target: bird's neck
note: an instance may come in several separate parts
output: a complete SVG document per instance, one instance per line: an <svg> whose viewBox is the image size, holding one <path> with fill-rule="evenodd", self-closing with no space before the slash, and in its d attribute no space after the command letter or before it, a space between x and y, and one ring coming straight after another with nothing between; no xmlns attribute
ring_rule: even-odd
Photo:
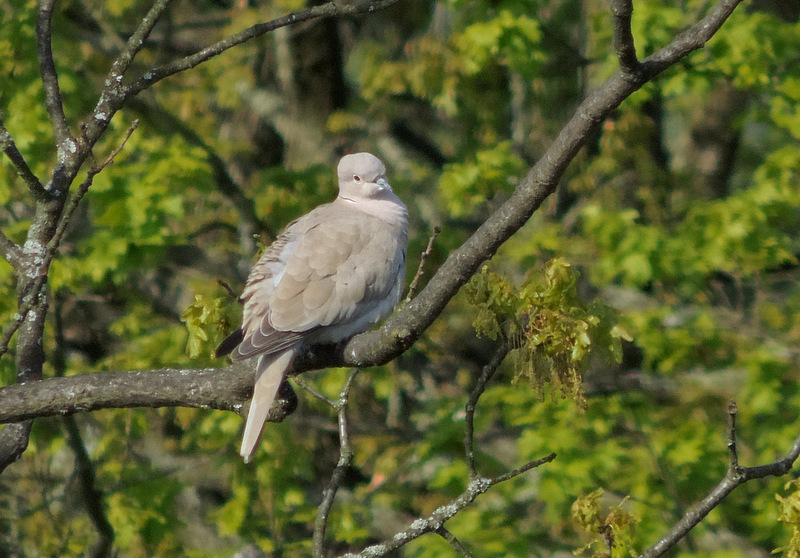
<svg viewBox="0 0 800 558"><path fill-rule="evenodd" d="M380 197L376 197L353 199L341 196L337 199L342 203L357 210L373 216L393 225L397 225L403 227L407 226L408 218L407 208L400 199L391 192L383 192Z"/></svg>

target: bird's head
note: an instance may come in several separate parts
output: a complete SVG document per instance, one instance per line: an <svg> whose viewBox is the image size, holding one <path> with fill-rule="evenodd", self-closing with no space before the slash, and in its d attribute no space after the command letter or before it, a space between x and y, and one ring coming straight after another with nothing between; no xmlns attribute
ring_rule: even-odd
<svg viewBox="0 0 800 558"><path fill-rule="evenodd" d="M338 165L339 197L354 201L360 199L381 198L393 192L386 176L386 169L384 164L372 154L364 152L344 156Z"/></svg>

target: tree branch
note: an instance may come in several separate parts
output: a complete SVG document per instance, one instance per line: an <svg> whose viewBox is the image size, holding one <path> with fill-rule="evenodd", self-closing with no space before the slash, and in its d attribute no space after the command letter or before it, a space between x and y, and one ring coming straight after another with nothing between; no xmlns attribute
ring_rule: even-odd
<svg viewBox="0 0 800 558"><path fill-rule="evenodd" d="M328 2L301 12L293 13L267 22L254 25L249 28L205 48L191 55L176 61L171 62L146 73L127 87L125 97L130 97L147 88L167 77L192 68L233 47L279 28L315 19L354 15L368 13L387 8L400 0L372 0L357 4L348 4L333 2Z"/></svg>
<svg viewBox="0 0 800 558"><path fill-rule="evenodd" d="M47 416L64 415L111 408L181 406L209 408L239 412L252 393L253 370L249 363L234 365L225 369L206 369L194 370L164 369L156 371L90 373L23 384L17 384L0 388L0 424Z"/></svg>
<svg viewBox="0 0 800 558"><path fill-rule="evenodd" d="M121 84L125 73L129 67L136 55L143 47L146 40L172 0L156 0L152 7L144 17L140 25L127 41L126 47L115 60L109 72L107 86L113 86L114 83Z"/></svg>
<svg viewBox="0 0 800 558"><path fill-rule="evenodd" d="M352 463L354 452L350 442L346 410L351 387L359 369L353 369L340 392L339 399L333 403L333 407L337 412L338 418L340 449L339 460L332 474L330 483L323 492L322 502L318 508L314 526L313 541L314 557L319 558L326 556L325 549L325 537L329 513L340 485Z"/></svg>
<svg viewBox="0 0 800 558"><path fill-rule="evenodd" d="M1 113L0 116L0 148L9 159L14 167L18 175L22 178L37 201L45 201L49 199L49 194L38 178L32 171L24 158L18 149L10 133L5 127Z"/></svg>
<svg viewBox="0 0 800 558"><path fill-rule="evenodd" d="M436 532L446 522L472 503L479 496L495 485L515 477L527 471L553 461L557 455L551 454L543 458L527 463L521 467L503 475L493 478L477 478L470 481L465 491L452 501L436 509L425 519L420 518L413 521L409 527L394 535L392 539L366 548L359 553L347 553L341 558L374 558L384 556L427 533Z"/></svg>
<svg viewBox="0 0 800 558"><path fill-rule="evenodd" d="M475 464L474 437L474 416L478 400L485 390L486 386L509 352L509 347L508 343L504 342L498 348L489 363L483 367L481 374L471 392L468 400L465 406L465 453L467 464L471 479L475 479L479 477Z"/></svg>
<svg viewBox="0 0 800 558"><path fill-rule="evenodd" d="M58 159L60 164L77 147L68 126L63 108L63 103L52 51L51 24L55 0L42 0L39 6L36 29L37 45L41 76L44 88L45 100L45 106L50 119L58 152ZM68 141L73 146L73 150L68 149Z"/></svg>
<svg viewBox="0 0 800 558"><path fill-rule="evenodd" d="M416 291L417 286L424 272L424 267L428 257L430 256L433 250L433 245L437 236L440 234L441 230L439 226L435 226L432 234L429 239L428 243L425 250L421 254L419 265L416 273L409 286L407 296L405 300L406 303L413 299Z"/></svg>
<svg viewBox="0 0 800 558"><path fill-rule="evenodd" d="M623 73L634 75L639 71L640 67L636 54L634 39L631 28L631 20L633 12L633 4L632 0L613 0L611 4L611 10L613 18L613 38L614 48L616 53Z"/></svg>
<svg viewBox="0 0 800 558"><path fill-rule="evenodd" d="M378 331L358 336L346 345L344 354L347 366L366 366L385 363L408 349L437 317L449 301L487 259L494 255L499 247L524 225L545 199L554 191L567 166L576 155L592 132L619 104L648 81L690 53L700 48L712 37L742 0L720 0L701 21L691 27L666 46L641 63L639 72L633 77L620 70L584 100L549 149L519 184L512 195L476 231L466 242L449 256L422 292L394 316Z"/></svg>
<svg viewBox="0 0 800 558"><path fill-rule="evenodd" d="M698 504L687 512L658 542L641 554L640 558L654 558L662 556L698 524L732 492L739 486L751 480L763 478L770 476L782 476L789 472L800 455L800 435L795 439L790 449L783 458L767 464L753 467L742 467L738 465L735 430L735 418L737 411L735 403L731 403L728 408L729 419L728 428L728 446L730 457L729 467L725 476Z"/></svg>
<svg viewBox="0 0 800 558"><path fill-rule="evenodd" d="M2 256L12 267L16 268L19 266L22 255L21 249L17 244L12 241L0 230L0 252Z"/></svg>

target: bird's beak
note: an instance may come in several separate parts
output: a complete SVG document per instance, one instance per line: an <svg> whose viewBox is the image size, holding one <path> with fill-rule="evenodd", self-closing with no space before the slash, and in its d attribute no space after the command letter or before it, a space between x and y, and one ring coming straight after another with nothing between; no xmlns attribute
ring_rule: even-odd
<svg viewBox="0 0 800 558"><path fill-rule="evenodd" d="M391 191L391 187L388 181L384 178L379 178L375 183L379 186L381 190L387 190Z"/></svg>

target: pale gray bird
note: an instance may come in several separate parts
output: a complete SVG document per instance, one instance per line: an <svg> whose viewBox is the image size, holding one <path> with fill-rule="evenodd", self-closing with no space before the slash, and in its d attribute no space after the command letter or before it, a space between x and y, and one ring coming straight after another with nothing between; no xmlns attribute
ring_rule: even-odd
<svg viewBox="0 0 800 558"><path fill-rule="evenodd" d="M240 452L247 464L253 457L266 419L280 385L294 357L303 346L342 341L366 330L392 312L400 299L404 284L408 228L407 208L393 192L386 178L385 165L369 152L343 156L338 166L339 194L333 202L318 207L291 223L269 247L252 269L242 295L244 305L242 326L219 346L217 357L231 352L231 360L236 361L258 356L253 397L248 414Z"/></svg>

